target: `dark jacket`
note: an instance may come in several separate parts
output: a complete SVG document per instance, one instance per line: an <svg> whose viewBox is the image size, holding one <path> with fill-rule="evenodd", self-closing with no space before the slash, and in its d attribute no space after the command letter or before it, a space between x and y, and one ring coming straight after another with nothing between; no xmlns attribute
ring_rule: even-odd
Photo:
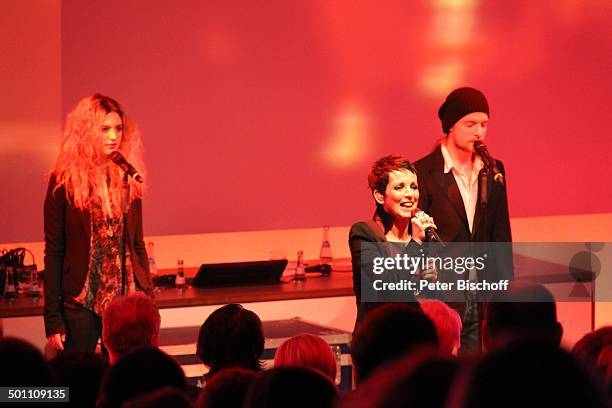
<svg viewBox="0 0 612 408"><path fill-rule="evenodd" d="M506 186L493 181L490 173L487 178L488 196L488 204L486 212L481 211L479 203L477 204L472 233L470 231L466 212L460 192L452 172L444 174L444 160L440 146L430 154L415 162L417 172L420 196L419 203L419 208L432 216L437 227L437 231L443 241L448 242L512 242L511 234ZM512 263L512 253L510 245L496 246L496 252L490 254L495 258L478 278L490 280L512 279L514 275ZM501 161L496 160L497 166L505 177L504 165Z"/></svg>
<svg viewBox="0 0 612 408"><path fill-rule="evenodd" d="M407 291L389 295L385 294L383 299L376 301L372 298L376 295L370 292L369 299L362 301L362 285L371 285L374 279L379 279L372 271L375 257L393 257L397 254L406 253L410 255L417 255L419 251L418 244L410 245L390 243L386 239L383 225L379 218L375 217L374 221L358 222L352 225L349 234L349 245L351 253L353 280L353 289L356 297L357 315L355 329L359 326L365 315L375 308L387 303L403 302L413 304L418 307L418 302L413 292ZM397 282L401 279L413 279L414 276L403 275L403 271L386 270L387 280Z"/></svg>
<svg viewBox="0 0 612 408"><path fill-rule="evenodd" d="M62 186L54 191L56 183L55 176L51 175L44 206L45 263L44 284L45 297L44 316L46 335L66 332L62 315L62 310L64 294L74 298L80 293L84 285L89 270L90 234L90 222L89 213L76 208L66 197L66 189ZM127 221L128 247L137 284L148 293L152 293L152 285L149 273L148 259L143 238L142 213L142 204L140 199L136 199L131 203L128 213Z"/></svg>

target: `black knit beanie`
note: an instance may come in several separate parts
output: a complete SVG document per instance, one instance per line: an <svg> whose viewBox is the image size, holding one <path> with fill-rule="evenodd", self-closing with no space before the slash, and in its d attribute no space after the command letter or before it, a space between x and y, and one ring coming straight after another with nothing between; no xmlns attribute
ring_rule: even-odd
<svg viewBox="0 0 612 408"><path fill-rule="evenodd" d="M454 90L449 94L444 102L439 109L438 115L442 123L443 133L448 134L453 125L463 117L470 113L477 112L483 112L489 115L489 108L487 100L483 93L476 89L468 87L463 87Z"/></svg>

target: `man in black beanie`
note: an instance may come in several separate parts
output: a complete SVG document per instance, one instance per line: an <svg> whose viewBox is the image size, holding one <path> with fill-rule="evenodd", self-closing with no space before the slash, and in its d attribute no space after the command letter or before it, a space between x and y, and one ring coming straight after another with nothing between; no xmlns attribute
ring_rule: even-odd
<svg viewBox="0 0 612 408"><path fill-rule="evenodd" d="M451 92L439 109L438 113L445 136L433 152L415 162L420 190L419 208L434 218L440 238L446 242L511 242L511 236L506 188L504 184L493 181L491 171L486 172L483 162L474 149L474 142L484 140L486 133L490 114L488 102L483 93L474 88L464 87ZM486 269L477 271L473 268L462 276L455 273L441 273L439 279L446 280L468 279L473 282L486 280L487 282L513 279L512 254L510 245L486 245L487 255ZM478 294L474 292L453 293L453 301L458 294L462 301L450 304L458 310L462 318L461 353L480 350L480 324ZM496 160L497 167L505 177L503 164ZM484 193L488 200L481 200ZM447 250L452 253L453 248Z"/></svg>

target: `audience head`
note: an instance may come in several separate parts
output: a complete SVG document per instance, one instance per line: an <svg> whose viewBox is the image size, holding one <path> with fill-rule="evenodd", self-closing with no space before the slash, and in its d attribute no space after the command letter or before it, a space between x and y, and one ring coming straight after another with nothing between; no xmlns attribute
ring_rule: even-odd
<svg viewBox="0 0 612 408"><path fill-rule="evenodd" d="M600 353L596 363L596 370L605 386L609 397L612 398L612 345L608 345L604 347Z"/></svg>
<svg viewBox="0 0 612 408"><path fill-rule="evenodd" d="M193 405L186 392L180 389L173 387L164 387L152 392L134 397L125 402L120 408L191 408Z"/></svg>
<svg viewBox="0 0 612 408"><path fill-rule="evenodd" d="M332 407L338 396L338 391L329 379L320 373L309 369L298 367L280 367L264 371L259 374L250 388L247 394L243 407L248 408L277 408L289 406L299 408L324 407Z"/></svg>
<svg viewBox="0 0 612 408"><path fill-rule="evenodd" d="M303 333L287 340L281 344L276 351L274 359L274 367L291 366L304 367L318 371L327 377L332 381L335 381L337 368L335 356L328 343L323 339L317 336L307 333Z"/></svg>
<svg viewBox="0 0 612 408"><path fill-rule="evenodd" d="M68 350L58 354L51 362L51 366L55 372L57 379L57 384L61 386L65 386L70 388L70 403L75 406L94 406L97 398L102 379L109 365L107 361L100 355L92 352L72 351Z"/></svg>
<svg viewBox="0 0 612 408"><path fill-rule="evenodd" d="M349 408L384 407L443 407L454 381L461 369L461 363L456 359L446 356L442 356L438 351L431 349L423 349L405 356L382 370L379 370L358 387L356 391L346 396L343 400L341 406Z"/></svg>
<svg viewBox="0 0 612 408"><path fill-rule="evenodd" d="M597 372L600 377L601 382L604 384L608 391L608 395L612 398L612 326L605 326L586 334L576 343L572 351L576 355L590 367Z"/></svg>
<svg viewBox="0 0 612 408"><path fill-rule="evenodd" d="M467 407L471 408L490 407L580 407L585 408L606 406L603 391L591 371L587 370L573 355L548 342L530 340L516 341L485 356L464 380L456 382L456 387L449 401L451 407Z"/></svg>
<svg viewBox="0 0 612 408"><path fill-rule="evenodd" d="M29 343L20 339L7 337L0 340L0 361L2 365L0 372L0 382L1 386L52 386L53 379L51 370L40 351Z"/></svg>
<svg viewBox="0 0 612 408"><path fill-rule="evenodd" d="M121 357L114 365L110 367L103 379L98 403L100 407L119 407L125 402L134 397L154 391L167 386L174 387L185 391L187 384L184 374L180 366L169 356L157 348L142 348L129 353Z"/></svg>
<svg viewBox="0 0 612 408"><path fill-rule="evenodd" d="M395 361L403 355L423 346L438 348L438 339L434 325L428 317L422 312L409 305L399 304L386 304L375 309L368 313L352 339L351 348L351 354L356 372L356 381L361 382L371 375L375 370L390 362Z"/></svg>
<svg viewBox="0 0 612 408"><path fill-rule="evenodd" d="M197 344L197 355L204 364L209 367L211 375L222 369L232 367L240 367L257 371L261 370L260 359L264 349L264 336L262 322L254 312L244 309L240 304L228 304L214 311L205 321L200 329Z"/></svg>
<svg viewBox="0 0 612 408"><path fill-rule="evenodd" d="M515 281L510 283L507 291L501 292L492 297L485 307L485 316L483 322L483 341L485 348L490 349L516 339L532 338L547 341L559 346L563 331L561 324L557 321L556 306L554 298L550 292L543 285L522 281Z"/></svg>
<svg viewBox="0 0 612 408"><path fill-rule="evenodd" d="M460 337L462 329L462 323L461 318L457 312L445 303L438 300L425 300L420 303L423 312L431 319L435 326L439 341L439 350L446 355L456 355L460 345Z"/></svg>
<svg viewBox="0 0 612 408"><path fill-rule="evenodd" d="M612 345L612 326L605 326L586 334L574 345L573 352L575 354L586 361L593 366L595 366L601 352L606 346Z"/></svg>
<svg viewBox="0 0 612 408"><path fill-rule="evenodd" d="M196 404L197 408L241 408L245 399L248 389L255 379L256 375L254 371L236 367L222 370L207 381L206 385L201 391Z"/></svg>
<svg viewBox="0 0 612 408"><path fill-rule="evenodd" d="M161 320L159 312L152 299L143 293L137 293L117 298L108 304L104 311L102 318L102 338L105 346L108 350L111 364L115 362L118 358L133 350L146 347L157 347Z"/></svg>

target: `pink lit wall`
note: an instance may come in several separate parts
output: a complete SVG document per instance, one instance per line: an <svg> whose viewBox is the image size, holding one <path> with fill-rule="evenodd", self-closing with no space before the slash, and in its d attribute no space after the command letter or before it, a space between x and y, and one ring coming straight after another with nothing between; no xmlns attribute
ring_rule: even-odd
<svg viewBox="0 0 612 408"><path fill-rule="evenodd" d="M61 118L83 97L99 91L119 99L140 124L144 139L149 176L144 210L146 235L157 235L317 227L326 224L341 227L370 216L373 207L365 181L370 162L383 155L398 152L414 160L426 154L442 134L436 112L445 95L456 86L470 85L484 90L492 107L488 140L489 150L506 164L511 217L584 214L612 212L612 199L608 179L612 146L608 132L608 104L612 89L609 68L612 64L611 15L606 1L521 1L517 2L462 0L362 2L344 1L121 1L89 2L66 0L61 3L61 108ZM42 240L42 199L51 159L39 160L33 153L39 146L14 137L0 145L0 179L11 194L3 194L0 242ZM36 33L20 33L15 22L13 41L24 46L14 48L12 58L24 60L31 50L29 37L46 33L44 21ZM32 125L42 121L34 110L56 102L30 98L31 104L17 113ZM45 93L45 82L34 86L23 81L32 94ZM6 146L18 146L18 157Z"/></svg>
<svg viewBox="0 0 612 408"><path fill-rule="evenodd" d="M42 241L42 205L46 180L44 175L53 166L57 153L56 144L61 128L61 13L60 0L24 0L20 1L0 1L0 242L14 242L22 240Z"/></svg>

